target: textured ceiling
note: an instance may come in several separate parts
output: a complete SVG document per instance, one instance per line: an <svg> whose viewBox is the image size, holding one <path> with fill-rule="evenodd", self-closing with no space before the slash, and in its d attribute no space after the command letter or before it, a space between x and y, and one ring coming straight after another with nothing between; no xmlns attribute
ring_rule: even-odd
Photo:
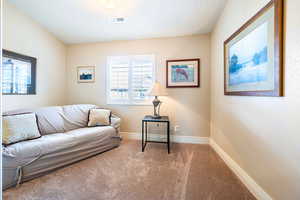
<svg viewBox="0 0 300 200"><path fill-rule="evenodd" d="M211 32L214 25L225 4L226 0L8 0L20 10L31 17L61 40L68 44L91 42L119 40L124 40L173 36L190 35ZM125 23L121 24L115 24L111 22L113 17L125 17ZM114 5L114 8L108 8L108 1Z"/></svg>

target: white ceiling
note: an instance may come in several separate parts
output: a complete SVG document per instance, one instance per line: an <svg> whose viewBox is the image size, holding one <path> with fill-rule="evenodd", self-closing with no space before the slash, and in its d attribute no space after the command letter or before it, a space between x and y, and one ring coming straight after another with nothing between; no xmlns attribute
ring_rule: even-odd
<svg viewBox="0 0 300 200"><path fill-rule="evenodd" d="M30 16L61 40L68 44L79 43L103 41L136 39L173 36L179 36L206 33L210 33L225 4L226 0L8 0L12 3L19 9ZM112 23L112 17L125 17L126 21L122 24L116 24ZM115 8L107 8L108 1L114 4Z"/></svg>

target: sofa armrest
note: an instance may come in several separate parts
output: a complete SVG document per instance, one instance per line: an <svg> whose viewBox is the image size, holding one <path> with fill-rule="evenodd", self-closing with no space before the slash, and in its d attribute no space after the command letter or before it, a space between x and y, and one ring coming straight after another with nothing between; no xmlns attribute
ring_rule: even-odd
<svg viewBox="0 0 300 200"><path fill-rule="evenodd" d="M111 126L113 127L119 131L121 123L121 119L117 116L113 114L112 113L111 120Z"/></svg>

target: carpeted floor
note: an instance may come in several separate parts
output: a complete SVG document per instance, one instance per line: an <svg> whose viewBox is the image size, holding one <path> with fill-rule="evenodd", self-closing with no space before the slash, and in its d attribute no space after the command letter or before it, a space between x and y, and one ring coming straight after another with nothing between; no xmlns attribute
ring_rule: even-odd
<svg viewBox="0 0 300 200"><path fill-rule="evenodd" d="M5 191L3 198L5 200L253 200L255 199L245 187L211 148L209 145L184 144L172 144L172 154L167 154L166 146L162 144L148 143L144 153L141 152L141 146L139 141L123 141L120 147L55 171L47 175L22 184L19 188L12 188Z"/></svg>

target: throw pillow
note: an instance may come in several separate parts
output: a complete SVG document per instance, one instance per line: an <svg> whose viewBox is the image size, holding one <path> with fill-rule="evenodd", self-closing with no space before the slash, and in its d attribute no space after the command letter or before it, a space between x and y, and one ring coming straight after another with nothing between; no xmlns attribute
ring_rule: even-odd
<svg viewBox="0 0 300 200"><path fill-rule="evenodd" d="M111 111L106 109L91 109L89 113L89 120L88 125L89 127L94 126L99 126L110 125L110 123Z"/></svg>
<svg viewBox="0 0 300 200"><path fill-rule="evenodd" d="M33 139L37 138L41 136L39 132L36 120L36 117L34 113L29 113L31 114L26 114L7 116L3 117L2 126L3 124L3 137L2 142L5 146L6 145L26 140Z"/></svg>

